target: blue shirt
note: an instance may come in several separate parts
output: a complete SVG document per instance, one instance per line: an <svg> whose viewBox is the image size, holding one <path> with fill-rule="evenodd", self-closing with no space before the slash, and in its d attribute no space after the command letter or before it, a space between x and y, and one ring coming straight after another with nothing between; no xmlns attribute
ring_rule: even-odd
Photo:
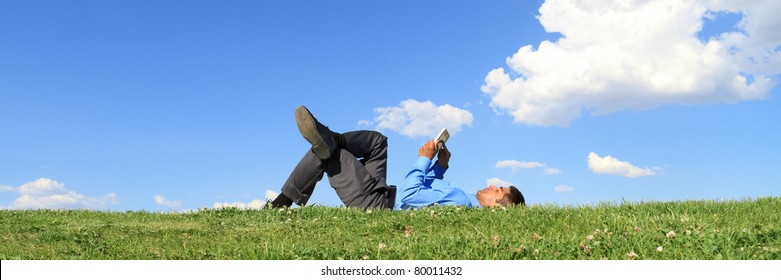
<svg viewBox="0 0 781 280"><path fill-rule="evenodd" d="M406 176L402 187L397 189L395 208L400 209L416 208L430 206L435 204L444 205L460 205L470 207L481 207L474 194L467 194L460 188L443 179L444 173L448 170L435 163L433 165L431 159L421 155L418 159L414 167Z"/></svg>

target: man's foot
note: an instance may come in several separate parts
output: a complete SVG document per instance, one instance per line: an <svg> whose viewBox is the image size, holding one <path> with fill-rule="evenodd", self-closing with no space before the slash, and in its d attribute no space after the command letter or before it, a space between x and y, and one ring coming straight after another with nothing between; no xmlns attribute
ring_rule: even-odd
<svg viewBox="0 0 781 280"><path fill-rule="evenodd" d="M274 208L273 205L273 201L277 199L278 198L280 194L270 190L266 190L265 198L265 202L261 207L260 209L267 209Z"/></svg>
<svg viewBox="0 0 781 280"><path fill-rule="evenodd" d="M312 150L321 160L326 160L331 157L331 152L336 148L337 144L328 128L316 120L306 107L300 105L295 111L295 116L297 124L301 134L312 146Z"/></svg>

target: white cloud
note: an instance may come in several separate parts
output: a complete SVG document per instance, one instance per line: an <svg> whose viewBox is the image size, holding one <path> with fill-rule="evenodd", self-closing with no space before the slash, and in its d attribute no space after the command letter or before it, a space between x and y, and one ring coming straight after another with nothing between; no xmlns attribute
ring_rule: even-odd
<svg viewBox="0 0 781 280"><path fill-rule="evenodd" d="M369 127L373 126L374 123L372 121L366 120L361 120L358 122L358 126L361 127Z"/></svg>
<svg viewBox="0 0 781 280"><path fill-rule="evenodd" d="M382 130L387 129L409 137L434 137L443 127L447 128L451 135L457 133L465 126L471 126L473 119L472 113L467 110L454 107L448 104L438 106L430 101L421 102L413 99L408 99L401 102L398 107L387 107L375 108L374 110L377 115L373 121L365 120L359 121L359 126L370 126L374 125L376 130Z"/></svg>
<svg viewBox="0 0 781 280"><path fill-rule="evenodd" d="M0 191L5 192L12 192L16 191L16 188L10 186L4 185L0 185Z"/></svg>
<svg viewBox="0 0 781 280"><path fill-rule="evenodd" d="M650 168L639 168L634 166L630 163L625 161L621 161L616 158L609 156L602 157L592 152L588 156L588 165L592 172L600 174L607 174L612 175L632 178L655 175L655 172Z"/></svg>
<svg viewBox="0 0 781 280"><path fill-rule="evenodd" d="M91 209L100 208L104 208L109 204L116 204L118 200L116 193L110 193L100 198L83 195L65 188L64 184L48 178L41 178L24 184L17 188L7 186L3 187L3 191L11 191L19 193L19 197L14 200L8 208L13 209L59 209L82 208Z"/></svg>
<svg viewBox="0 0 781 280"><path fill-rule="evenodd" d="M546 164L538 162L532 162L513 160L501 160L496 163L495 168L511 168L514 174L519 169L528 169L541 168L545 168L544 173L547 175L554 175L559 174L563 171L557 168L547 168Z"/></svg>
<svg viewBox="0 0 781 280"><path fill-rule="evenodd" d="M275 200L278 196L279 195L278 193L271 190L266 190L265 195L265 199L269 201L271 201Z"/></svg>
<svg viewBox="0 0 781 280"><path fill-rule="evenodd" d="M563 185L558 185L560 186L556 186L554 189L555 192L571 192L575 189L569 186Z"/></svg>
<svg viewBox="0 0 781 280"><path fill-rule="evenodd" d="M244 210L251 209L261 209L265 203L259 199L255 199L247 203L243 202L218 202L214 203L213 208L217 209L232 208L236 208Z"/></svg>
<svg viewBox="0 0 781 280"><path fill-rule="evenodd" d="M166 198L165 197L161 195L158 195L154 197L155 201L156 204L161 206L170 207L178 207L182 204L181 203L180 201L172 201L166 200Z"/></svg>
<svg viewBox="0 0 781 280"><path fill-rule="evenodd" d="M491 97L491 105L497 112L512 115L515 121L535 125L553 125L566 126L584 110L596 114L605 114L628 109L637 110L672 104L726 103L767 98L769 90L777 83L770 76L781 73L781 57L779 53L781 42L781 17L774 16L781 8L780 1L755 1L746 5L744 1L680 1L676 0L630 1L598 0L594 1L548 0L540 8L539 20L547 32L558 32L564 36L556 42L542 41L536 49L530 45L522 47L507 61L510 73L503 68L497 68L488 73L481 89ZM738 27L742 32L727 33L702 43L697 36L703 25L703 17L717 10L741 11L744 16Z"/></svg>
<svg viewBox="0 0 781 280"><path fill-rule="evenodd" d="M279 194L270 190L266 190L265 195L265 200L255 199L249 202L215 202L212 207L215 209L236 208L244 210L252 209L256 210L261 209L266 205L266 201L273 201Z"/></svg>
<svg viewBox="0 0 781 280"><path fill-rule="evenodd" d="M562 172L560 169L556 168L546 168L544 172L547 175L554 175L561 174Z"/></svg>
<svg viewBox="0 0 781 280"><path fill-rule="evenodd" d="M490 186L491 185L493 185L497 187L507 187L514 186L514 184L510 182L504 181L498 178L489 178L491 179L487 179L486 184Z"/></svg>
<svg viewBox="0 0 781 280"><path fill-rule="evenodd" d="M513 170L521 168L527 169L534 168L542 167L545 165L544 164L537 162L531 162L512 160L501 160L496 163L496 168L512 168Z"/></svg>
<svg viewBox="0 0 781 280"><path fill-rule="evenodd" d="M726 1L712 1L708 3L710 9L735 13L740 13L744 16L738 24L740 31L727 33L716 39L721 40L727 48L734 52L734 57L738 64L740 69L747 72L768 75L778 74L781 68L781 32L781 19L777 15L781 7L781 1L760 1L728 0Z"/></svg>

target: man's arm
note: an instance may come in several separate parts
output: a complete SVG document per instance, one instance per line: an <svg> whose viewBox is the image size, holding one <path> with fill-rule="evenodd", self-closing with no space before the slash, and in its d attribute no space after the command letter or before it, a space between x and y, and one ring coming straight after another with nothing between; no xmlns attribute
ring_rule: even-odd
<svg viewBox="0 0 781 280"><path fill-rule="evenodd" d="M432 165L431 170L434 174L434 178L442 180L444 178L444 174L449 167L449 162L451 155L446 145L443 142L442 149L439 150L437 164Z"/></svg>
<svg viewBox="0 0 781 280"><path fill-rule="evenodd" d="M398 191L398 195L403 204L414 207L422 207L431 205L441 199L444 194L440 191L431 188L431 186L426 186L425 182L429 179L429 171L434 171L434 177L439 176L440 180L445 170L440 164L431 167L431 161L436 153L436 143L432 140L422 146L418 152L419 157L413 168L406 176L403 186Z"/></svg>

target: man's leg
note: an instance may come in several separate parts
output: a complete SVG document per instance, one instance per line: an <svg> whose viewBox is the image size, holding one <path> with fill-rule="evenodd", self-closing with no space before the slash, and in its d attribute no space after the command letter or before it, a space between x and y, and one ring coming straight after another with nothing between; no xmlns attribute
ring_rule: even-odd
<svg viewBox="0 0 781 280"><path fill-rule="evenodd" d="M345 140L345 149L361 160L360 161L369 172L371 176L385 179L387 174L387 138L379 132L373 131L367 131L355 131L342 134Z"/></svg>
<svg viewBox="0 0 781 280"><path fill-rule="evenodd" d="M383 207L388 205L388 187L385 181L387 157L387 138L378 132L362 131L347 133L343 135L335 134L317 120L304 106L299 106L295 113L297 124L303 137L314 146L299 163L289 177L282 189L282 194L272 204L287 206L294 202L300 205L305 205L313 191L315 185L322 177L324 168L328 174L330 183L346 206L351 207ZM357 161L356 156L362 157L362 161Z"/></svg>
<svg viewBox="0 0 781 280"><path fill-rule="evenodd" d="M294 202L301 206L306 205L315 187L316 183L322 179L324 170L323 167L323 161L313 152L310 149L299 162L291 173L281 190L280 200L272 202L274 207L289 206Z"/></svg>
<svg viewBox="0 0 781 280"><path fill-rule="evenodd" d="M349 207L368 208L381 208L389 206L387 200L389 189L384 177L373 176L370 172L356 157L357 156L344 149L334 150L325 167L331 185L335 190L345 206Z"/></svg>
<svg viewBox="0 0 781 280"><path fill-rule="evenodd" d="M322 179L324 170L328 175L329 181L346 207L372 208L379 208L386 207L388 187L384 177L374 176L372 172L385 174L384 150L368 153L364 158L367 162L367 166L357 159L355 155L344 149L335 149L329 159L325 161L321 160L311 150L307 152L291 173L281 190L281 197L286 198L300 206L306 205L318 181ZM273 205L277 207L291 205L282 203L282 205ZM373 172L366 167L369 166L377 166L372 168ZM280 202L275 200L275 204Z"/></svg>
<svg viewBox="0 0 781 280"><path fill-rule="evenodd" d="M294 113L297 125L301 134L312 146L295 168L283 186L280 194L272 203L272 207L278 207L291 206L293 202L301 206L305 205L313 191L316 184L322 178L324 161L330 158L333 150L336 149L336 142L332 135L330 130L316 119L307 108L303 106L298 106Z"/></svg>

